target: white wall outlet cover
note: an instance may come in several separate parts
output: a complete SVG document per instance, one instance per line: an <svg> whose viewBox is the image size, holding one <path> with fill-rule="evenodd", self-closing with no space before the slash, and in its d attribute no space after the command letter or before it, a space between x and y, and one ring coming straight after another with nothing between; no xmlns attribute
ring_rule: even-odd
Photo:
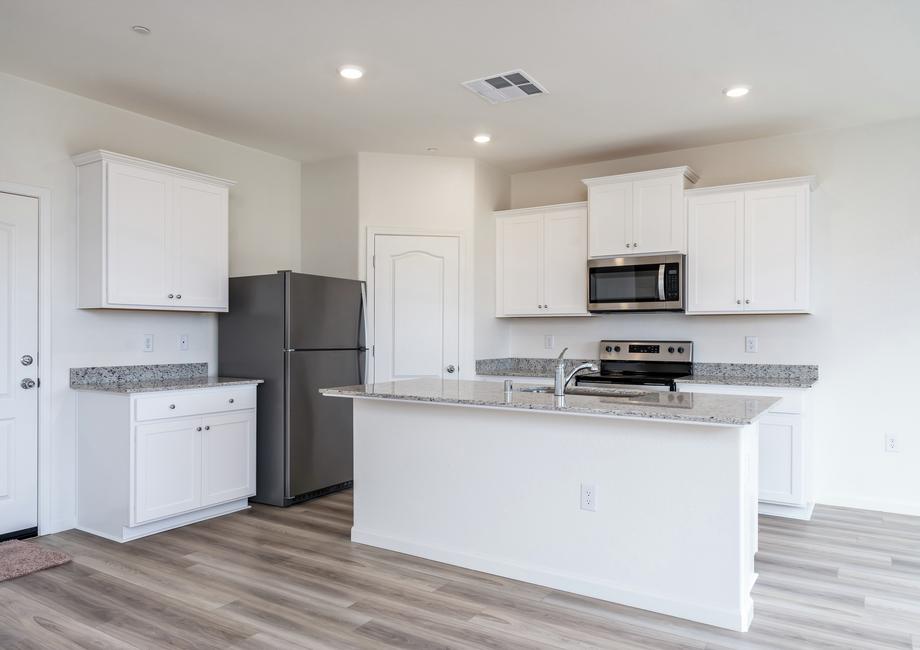
<svg viewBox="0 0 920 650"><path fill-rule="evenodd" d="M885 439L885 448L887 452L898 452L899 450L897 438L894 435L888 434Z"/></svg>
<svg viewBox="0 0 920 650"><path fill-rule="evenodd" d="M596 488L594 484L581 484L581 493L580 506L582 510L591 511L596 511L596 503L597 499Z"/></svg>
<svg viewBox="0 0 920 650"><path fill-rule="evenodd" d="M745 353L758 353L759 344L758 337L754 336L745 336Z"/></svg>
<svg viewBox="0 0 920 650"><path fill-rule="evenodd" d="M555 346L555 337L552 335L544 335L544 349L553 349Z"/></svg>
<svg viewBox="0 0 920 650"><path fill-rule="evenodd" d="M180 351L188 351L189 347L188 335L183 334L178 337L178 347Z"/></svg>
<svg viewBox="0 0 920 650"><path fill-rule="evenodd" d="M144 352L152 352L154 349L154 336L151 334L143 334L143 346L142 348Z"/></svg>

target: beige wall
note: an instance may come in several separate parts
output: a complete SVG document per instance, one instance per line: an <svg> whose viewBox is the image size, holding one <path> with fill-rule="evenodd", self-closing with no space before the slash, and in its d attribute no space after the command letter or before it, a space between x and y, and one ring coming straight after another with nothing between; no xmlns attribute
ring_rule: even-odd
<svg viewBox="0 0 920 650"><path fill-rule="evenodd" d="M0 180L51 189L52 197L52 230L49 234L52 240L52 377L43 379L43 390L49 390L52 402L52 521L44 523L57 530L71 527L74 522L74 490L75 398L69 387L69 368L83 366L207 361L216 372L216 316L206 314L87 310L76 309L76 257L75 170L69 156L88 150L102 148L237 180L230 194L230 266L232 275L272 272L284 268L300 269L300 164L295 162L0 73ZM155 336L155 352L141 352L142 335L149 333ZM190 350L178 352L177 338L181 333L189 336Z"/></svg>
<svg viewBox="0 0 920 650"><path fill-rule="evenodd" d="M357 155L303 165L302 174L302 272L352 279L356 279L359 273L358 254L358 157Z"/></svg>
<svg viewBox="0 0 920 650"><path fill-rule="evenodd" d="M514 175L511 182L513 208L586 199L582 178L688 164L700 174L699 186L815 174L820 184L813 198L813 315L778 316L689 316L673 314L637 314L603 315L588 319L516 319L512 324L510 351L515 356L550 356L543 348L543 334L555 334L557 350L569 345L571 356L593 357L601 338L688 338L694 340L697 360L758 363L818 363L822 378L816 390L819 409L816 429L817 491L822 502L920 514L920 445L914 405L920 349L915 343L920 317L920 267L916 263L920 249L920 203L917 199L917 173L920 168L920 118L848 129L753 140ZM884 452L885 433L897 434L901 453ZM744 336L759 336L760 353L744 353Z"/></svg>

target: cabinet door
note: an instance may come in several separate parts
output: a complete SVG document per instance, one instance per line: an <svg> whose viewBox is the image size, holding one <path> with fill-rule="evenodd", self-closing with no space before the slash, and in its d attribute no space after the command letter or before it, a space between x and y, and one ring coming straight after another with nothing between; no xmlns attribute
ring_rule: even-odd
<svg viewBox="0 0 920 650"><path fill-rule="evenodd" d="M116 163L108 163L107 180L107 205L105 251L106 255L106 298L108 303L119 305L158 306L174 306L174 301L167 297L172 291L172 261L169 249L170 226L173 196L172 178L165 174Z"/></svg>
<svg viewBox="0 0 920 650"><path fill-rule="evenodd" d="M538 213L518 216L499 218L497 222L499 230L497 241L498 251L497 269L498 315L518 315L543 314L542 272L543 264L543 216Z"/></svg>
<svg viewBox="0 0 920 650"><path fill-rule="evenodd" d="M699 312L739 312L743 310L743 224L744 196L742 192L695 196L687 199L688 219L688 313Z"/></svg>
<svg viewBox="0 0 920 650"><path fill-rule="evenodd" d="M228 188L180 178L175 181L174 200L171 240L173 252L174 282L170 292L177 296L175 303L176 307L226 309L228 305Z"/></svg>
<svg viewBox="0 0 920 650"><path fill-rule="evenodd" d="M255 493L255 459L256 447L254 410L203 417L202 444L202 505L207 506L250 496Z"/></svg>
<svg viewBox="0 0 920 650"><path fill-rule="evenodd" d="M803 487L803 441L800 415L780 414L770 412L761 418L759 426L759 468L760 500L775 503L797 505L804 505L805 501Z"/></svg>
<svg viewBox="0 0 920 650"><path fill-rule="evenodd" d="M685 252L685 239L686 223L683 217L683 180L679 177L655 178L633 182L633 252L648 253Z"/></svg>
<svg viewBox="0 0 920 650"><path fill-rule="evenodd" d="M628 254L635 252L632 247L633 237L633 182L624 182L612 184L589 187L589 221L588 244L589 257L599 257Z"/></svg>
<svg viewBox="0 0 920 650"><path fill-rule="evenodd" d="M747 191L745 195L745 309L755 311L804 311L808 309L809 256L808 217L808 187L802 186Z"/></svg>
<svg viewBox="0 0 920 650"><path fill-rule="evenodd" d="M198 429L201 425L201 418L184 418L137 426L135 430L134 501L132 525L189 511L201 506L201 436Z"/></svg>
<svg viewBox="0 0 920 650"><path fill-rule="evenodd" d="M573 208L547 213L544 218L544 264L543 268L544 288L544 312L558 314L587 313L587 214L585 208Z"/></svg>

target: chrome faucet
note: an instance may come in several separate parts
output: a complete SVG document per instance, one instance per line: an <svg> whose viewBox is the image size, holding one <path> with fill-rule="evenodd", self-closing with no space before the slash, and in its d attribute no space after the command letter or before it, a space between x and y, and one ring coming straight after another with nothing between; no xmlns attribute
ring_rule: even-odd
<svg viewBox="0 0 920 650"><path fill-rule="evenodd" d="M568 348L566 347L561 352L556 361L554 372L554 395L558 397L565 395L565 389L578 372L585 370L589 370L593 372L599 372L598 365L590 362L584 363L576 367L567 376L565 372L565 365L564 356Z"/></svg>

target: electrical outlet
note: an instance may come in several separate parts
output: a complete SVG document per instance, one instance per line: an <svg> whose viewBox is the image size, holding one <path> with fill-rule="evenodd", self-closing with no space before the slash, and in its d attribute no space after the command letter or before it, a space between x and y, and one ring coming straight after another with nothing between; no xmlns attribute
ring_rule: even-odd
<svg viewBox="0 0 920 650"><path fill-rule="evenodd" d="M759 345L758 337L754 336L745 336L745 353L757 353Z"/></svg>
<svg viewBox="0 0 920 650"><path fill-rule="evenodd" d="M178 349L181 351L188 351L189 347L188 335L184 334L178 336Z"/></svg>
<svg viewBox="0 0 920 650"><path fill-rule="evenodd" d="M142 350L145 352L152 352L154 349L154 335L150 334L143 334L143 346Z"/></svg>
<svg viewBox="0 0 920 650"><path fill-rule="evenodd" d="M581 484L581 495L580 506L582 510L591 511L596 511L596 503L597 495L595 486L592 484Z"/></svg>
<svg viewBox="0 0 920 650"><path fill-rule="evenodd" d="M544 335L544 348L551 351L555 346L555 337L552 335Z"/></svg>
<svg viewBox="0 0 920 650"><path fill-rule="evenodd" d="M885 449L887 452L891 452L895 453L899 451L898 441L895 435L891 434L886 434L885 443Z"/></svg>

